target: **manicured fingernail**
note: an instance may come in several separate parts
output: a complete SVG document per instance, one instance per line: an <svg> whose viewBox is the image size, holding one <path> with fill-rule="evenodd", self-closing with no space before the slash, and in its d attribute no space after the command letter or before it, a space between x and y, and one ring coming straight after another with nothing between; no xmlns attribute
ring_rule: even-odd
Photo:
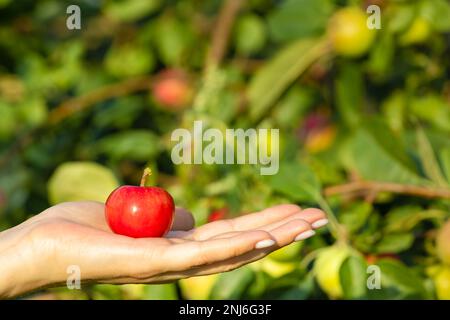
<svg viewBox="0 0 450 320"><path fill-rule="evenodd" d="M267 240L262 240L256 243L255 247L256 249L260 249L270 247L274 245L275 243L275 241L270 239L265 239Z"/></svg>
<svg viewBox="0 0 450 320"><path fill-rule="evenodd" d="M297 241L304 240L313 236L314 234L315 236L315 231L313 230L308 230L296 236L295 241Z"/></svg>
<svg viewBox="0 0 450 320"><path fill-rule="evenodd" d="M327 224L328 224L328 219L321 219L319 220L318 220L311 224L312 227L316 229L324 226Z"/></svg>

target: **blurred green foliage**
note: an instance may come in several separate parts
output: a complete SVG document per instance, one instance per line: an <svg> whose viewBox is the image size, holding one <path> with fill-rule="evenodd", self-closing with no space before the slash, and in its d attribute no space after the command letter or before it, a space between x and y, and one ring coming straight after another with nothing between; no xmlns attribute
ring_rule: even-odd
<svg viewBox="0 0 450 320"><path fill-rule="evenodd" d="M324 230L294 250L290 247L251 265L215 277L191 279L185 284L112 286L104 285L86 286L80 291L57 289L46 291L51 298L110 299L171 299L195 297L227 299L255 298L303 299L314 298L383 299L436 298L436 289L450 279L436 278L430 270L444 267L434 252L434 233L450 215L450 6L447 0L244 0L229 30L230 38L222 57L207 58L220 41L214 36L220 11L226 1L124 0L77 0L82 12L81 30L67 30L66 9L71 1L42 0L0 1L0 230L8 228L60 201L86 199L102 200L119 183L136 184L145 165L152 166L154 182L168 189L179 205L191 209L199 224L205 223L211 211L227 207L233 216L282 202L292 202L307 206L321 206L330 216L332 234ZM257 167L246 165L172 165L170 134L174 128L191 127L193 120L203 120L210 126L220 128L280 128L280 166L278 175L262 178ZM330 46L328 24L335 12L346 6L359 6L364 11L371 4L380 5L382 26L368 52L356 58L345 57ZM183 75L180 88L196 92L189 101L174 103L170 92L156 92L155 85L169 69ZM368 290L366 267L375 263L380 267L382 289ZM327 266L326 276L312 266L316 260Z"/></svg>

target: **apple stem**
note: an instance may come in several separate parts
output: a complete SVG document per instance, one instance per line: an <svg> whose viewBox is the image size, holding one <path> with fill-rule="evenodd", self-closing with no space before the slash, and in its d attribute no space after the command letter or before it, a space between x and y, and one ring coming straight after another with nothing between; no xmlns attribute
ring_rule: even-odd
<svg viewBox="0 0 450 320"><path fill-rule="evenodd" d="M143 187L146 185L146 181L149 175L150 176L152 173L151 169L147 167L148 168L145 168L141 179L140 186Z"/></svg>

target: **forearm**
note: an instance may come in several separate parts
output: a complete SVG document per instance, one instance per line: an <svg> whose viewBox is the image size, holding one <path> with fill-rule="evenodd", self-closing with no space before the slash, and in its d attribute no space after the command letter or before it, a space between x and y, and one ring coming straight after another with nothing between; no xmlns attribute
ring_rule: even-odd
<svg viewBox="0 0 450 320"><path fill-rule="evenodd" d="M38 277L37 271L41 260L36 253L33 245L27 242L26 230L22 230L20 226L0 233L0 299L11 298L25 293L39 287L45 285L44 281Z"/></svg>

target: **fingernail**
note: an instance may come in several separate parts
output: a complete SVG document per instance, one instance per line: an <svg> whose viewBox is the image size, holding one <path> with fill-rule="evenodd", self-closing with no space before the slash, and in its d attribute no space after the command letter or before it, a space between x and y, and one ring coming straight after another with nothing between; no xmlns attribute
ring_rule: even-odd
<svg viewBox="0 0 450 320"><path fill-rule="evenodd" d="M258 249L266 248L274 245L275 243L275 241L270 239L265 239L267 240L262 240L256 243L255 248Z"/></svg>
<svg viewBox="0 0 450 320"><path fill-rule="evenodd" d="M315 231L313 230L308 230L306 231L302 233L301 233L295 237L294 241L297 241L304 240L313 236L314 234L315 236Z"/></svg>
<svg viewBox="0 0 450 320"><path fill-rule="evenodd" d="M311 226L316 229L326 225L327 223L328 225L328 219L322 219L315 221Z"/></svg>

